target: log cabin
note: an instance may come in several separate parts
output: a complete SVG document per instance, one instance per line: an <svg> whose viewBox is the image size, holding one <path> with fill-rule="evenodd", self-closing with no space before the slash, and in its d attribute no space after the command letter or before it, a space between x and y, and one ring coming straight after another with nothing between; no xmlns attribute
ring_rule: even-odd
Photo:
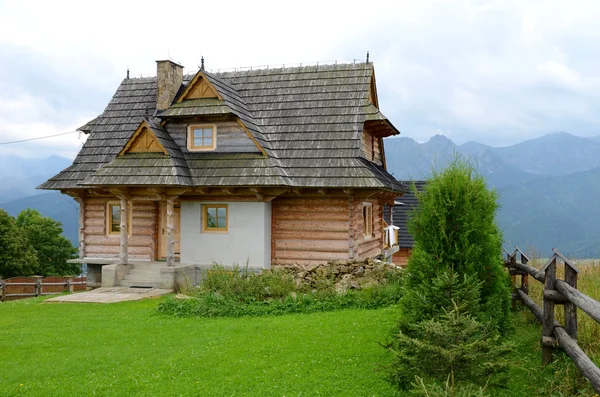
<svg viewBox="0 0 600 397"><path fill-rule="evenodd" d="M273 68L216 73L206 71L203 64L195 74L183 74L183 66L171 60L157 61L156 77L124 78L102 114L78 129L88 136L72 165L41 185L40 189L57 190L74 198L80 204L79 258L74 261L87 264L89 285L101 286L140 286L172 288L195 280L196 269L218 263L263 268L287 264L311 264L381 257L390 258L398 249L397 241L385 241L383 208L408 189L387 172L383 139L400 133L380 111L373 63L361 63Z"/></svg>

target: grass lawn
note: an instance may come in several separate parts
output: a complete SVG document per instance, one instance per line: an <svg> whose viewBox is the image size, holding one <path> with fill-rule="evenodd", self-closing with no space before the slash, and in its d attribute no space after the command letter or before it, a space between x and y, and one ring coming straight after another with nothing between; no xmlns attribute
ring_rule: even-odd
<svg viewBox="0 0 600 397"><path fill-rule="evenodd" d="M389 358L378 342L383 341L397 319L397 309L353 310L271 317L218 318L176 318L155 314L159 300L100 305L90 304L42 304L40 298L14 302L0 303L0 396L63 396L67 395L110 396L393 396L394 390L375 369ZM554 376L552 368L541 369L539 341L542 328L531 320L531 314L520 312L514 314L516 334L511 337L517 347L512 359L513 366L505 389L488 390L495 397L513 396L580 395L576 384L570 387L553 383L553 378L565 376L564 366L554 368L560 372Z"/></svg>
<svg viewBox="0 0 600 397"><path fill-rule="evenodd" d="M323 313L251 318L173 318L156 314L155 309L160 300L101 305L89 304L41 304L39 299L0 303L0 395L53 396L77 395L120 396L336 396L380 396L393 394L393 389L375 369L386 360L386 352L378 344L397 320L397 310L392 308L375 310L347 310Z"/></svg>

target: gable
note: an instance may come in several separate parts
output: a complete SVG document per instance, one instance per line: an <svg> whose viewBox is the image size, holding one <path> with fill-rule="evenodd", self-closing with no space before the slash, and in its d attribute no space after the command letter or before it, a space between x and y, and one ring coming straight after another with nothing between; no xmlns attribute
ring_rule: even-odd
<svg viewBox="0 0 600 397"><path fill-rule="evenodd" d="M118 155L121 156L127 153L161 153L168 154L165 148L159 141L145 120L144 120Z"/></svg>
<svg viewBox="0 0 600 397"><path fill-rule="evenodd" d="M199 71L190 82L179 98L178 97L177 103L180 103L184 100L194 99L209 98L217 98L220 100L224 100L215 88L202 71Z"/></svg>
<svg viewBox="0 0 600 397"><path fill-rule="evenodd" d="M377 108L379 108L378 103L377 89L376 86L375 75L374 70L370 81L369 95L368 99L371 104L372 104Z"/></svg>

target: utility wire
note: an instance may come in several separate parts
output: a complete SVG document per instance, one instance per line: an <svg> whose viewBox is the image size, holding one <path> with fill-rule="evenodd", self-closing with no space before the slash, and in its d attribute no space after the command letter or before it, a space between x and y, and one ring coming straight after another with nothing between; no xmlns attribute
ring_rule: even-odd
<svg viewBox="0 0 600 397"><path fill-rule="evenodd" d="M45 136L20 140L3 142L0 142L0 145L12 144L38 140L50 138L69 134L76 133L79 131L70 131L72 132L67 132L58 134Z"/></svg>
<svg viewBox="0 0 600 397"><path fill-rule="evenodd" d="M583 249L581 249L572 253L572 254L576 254L581 252L584 251L600 246L600 243L598 243L596 244L591 246Z"/></svg>

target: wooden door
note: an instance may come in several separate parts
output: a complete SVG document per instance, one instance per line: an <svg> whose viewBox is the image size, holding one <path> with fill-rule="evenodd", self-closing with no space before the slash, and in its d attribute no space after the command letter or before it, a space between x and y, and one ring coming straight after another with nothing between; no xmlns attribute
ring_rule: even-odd
<svg viewBox="0 0 600 397"><path fill-rule="evenodd" d="M167 235L166 212L166 203L160 203L159 210L159 218L157 234L158 236L158 259L166 259L167 253ZM181 238L180 233L181 226L180 215L180 205L175 203L173 215L174 227L174 252L176 257L180 257L180 242Z"/></svg>

